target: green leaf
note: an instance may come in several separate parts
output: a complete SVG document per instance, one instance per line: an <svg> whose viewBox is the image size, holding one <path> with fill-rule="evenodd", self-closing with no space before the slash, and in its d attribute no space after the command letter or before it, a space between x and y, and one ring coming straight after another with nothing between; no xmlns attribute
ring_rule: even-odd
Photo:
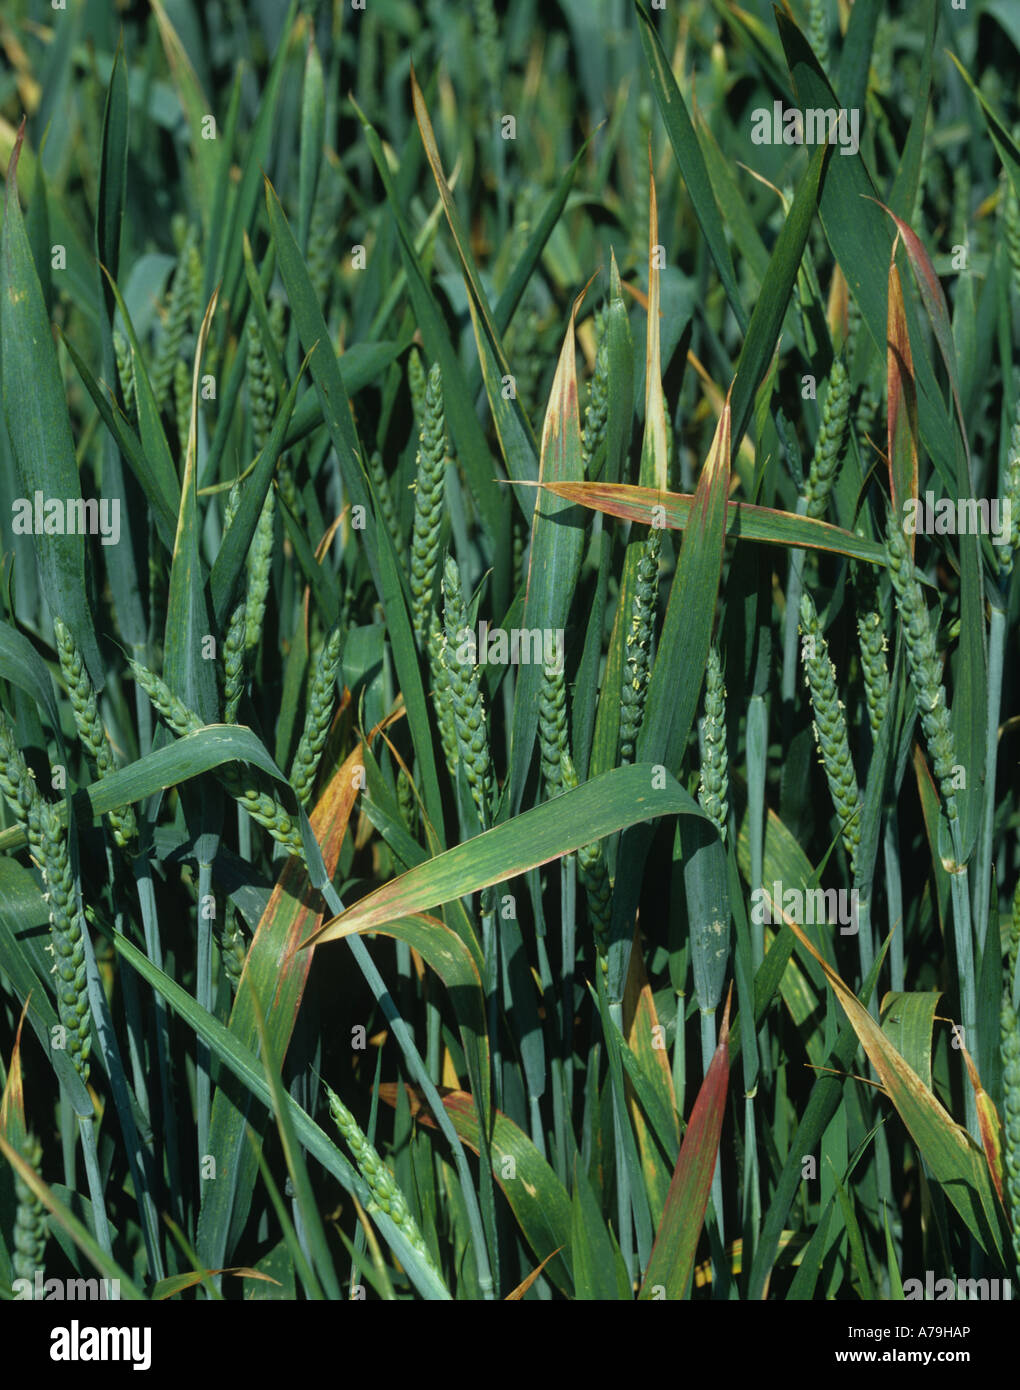
<svg viewBox="0 0 1020 1390"><path fill-rule="evenodd" d="M197 422L201 363L216 303L215 294L205 314L200 333L192 380L191 419L186 450L181 505L171 566L164 648L166 655L164 677L171 690L191 709L208 723L215 719L219 703L214 664L205 655L205 640L212 630L211 616L207 605L204 570L200 555L201 518L199 514L196 476Z"/></svg>
<svg viewBox="0 0 1020 1390"><path fill-rule="evenodd" d="M633 1295L623 1262L611 1236L588 1178L575 1157L571 1220L572 1258L575 1298L584 1301L605 1301L630 1300Z"/></svg>
<svg viewBox="0 0 1020 1390"><path fill-rule="evenodd" d="M10 681L24 691L48 719L62 757L66 756L60 719L53 693L53 685L49 670L29 640L9 624L0 621L0 659L4 679Z"/></svg>
<svg viewBox="0 0 1020 1390"><path fill-rule="evenodd" d="M931 1067L932 1037L935 1014L941 990L919 992L888 992L881 1001L881 1027L892 1045L930 1091L932 1087Z"/></svg>
<svg viewBox="0 0 1020 1390"><path fill-rule="evenodd" d="M444 904L523 873L627 826L652 817L675 813L702 816L701 808L673 778L644 763L606 772L411 869L366 896L307 940L304 945L320 944L355 929L375 928Z"/></svg>
<svg viewBox="0 0 1020 1390"><path fill-rule="evenodd" d="M701 1013L714 1013L721 998L729 957L730 911L726 855L718 832L711 822L688 819L678 822L678 834L681 846L690 940L691 961L698 1005Z"/></svg>
<svg viewBox="0 0 1020 1390"><path fill-rule="evenodd" d="M119 310L132 351L132 368L135 401L138 412L141 447L147 466L143 464L143 472L152 472L161 495L173 516L173 532L175 536L179 517L181 500L180 485L138 337L123 297L116 283L104 268L105 277Z"/></svg>
<svg viewBox="0 0 1020 1390"><path fill-rule="evenodd" d="M209 578L209 589L213 614L217 626L221 631L228 619L235 593L266 497L272 485L275 468L284 446L284 440L292 415L299 382L308 361L308 357L279 407L270 434L243 487L237 509L222 542Z"/></svg>
<svg viewBox="0 0 1020 1390"><path fill-rule="evenodd" d="M882 10L881 0L857 0L851 9L841 50L838 83L841 103L847 110L865 107L869 72L877 24Z"/></svg>
<svg viewBox="0 0 1020 1390"><path fill-rule="evenodd" d="M639 0L635 0L639 21L639 31L647 62L653 90L692 206L707 247L714 261L731 308L742 331L747 328L747 316L740 299L725 229L714 197L703 154L687 107L649 13Z"/></svg>
<svg viewBox="0 0 1020 1390"><path fill-rule="evenodd" d="M939 11L933 6L929 13L921 72L914 91L914 111L901 159L889 197L890 206L903 217L909 217L914 209L921 178L925 129L930 104L932 53Z"/></svg>
<svg viewBox="0 0 1020 1390"><path fill-rule="evenodd" d="M537 445L530 424L515 394L507 401L503 388L504 381L512 375L470 250L470 246L445 177L428 110L411 66L412 96L416 119L428 160L461 262L473 325L488 397L510 476L515 479L535 480Z"/></svg>
<svg viewBox="0 0 1020 1390"><path fill-rule="evenodd" d="M282 1058L276 1057L268 1035L265 1018L259 1004L254 984L247 978L243 978L241 987L248 989L260 1045L259 1052L272 1100L272 1112L278 1128L285 1160L303 1225L304 1235L310 1249L318 1277L327 1298L338 1302L341 1294L318 1208L288 1105L288 1097L280 1077Z"/></svg>
<svg viewBox="0 0 1020 1390"><path fill-rule="evenodd" d="M299 0L291 0L279 34L278 42L246 152L239 183L221 248L222 265L216 262L216 274L210 279L213 262L207 263L205 293L210 295L217 276L222 281L224 302L233 305L237 297L237 282L241 273L242 231L252 234L259 193L269 161L280 93L298 13ZM215 227L209 230L213 239L219 234Z"/></svg>
<svg viewBox="0 0 1020 1390"><path fill-rule="evenodd" d="M951 716L958 756L966 770L966 782L959 792L961 851L965 861L970 855L980 830L985 770L985 729L988 663L980 537L969 531L958 536L961 579L960 646ZM892 218L903 241L950 383L960 431L956 441L956 496L961 499L975 496L967 429L961 399L955 347L947 302L923 243L902 219L879 203Z"/></svg>
<svg viewBox="0 0 1020 1390"><path fill-rule="evenodd" d="M990 135L1017 197L1020 198L1020 150L1003 121L972 79L955 54L950 51L949 56L955 64L968 86L979 102Z"/></svg>
<svg viewBox="0 0 1020 1390"><path fill-rule="evenodd" d="M17 169L25 127L22 122L8 168L5 195L5 213L0 248L0 352L4 415L25 503L28 508L40 581L52 612L63 618L83 656L95 689L103 688L104 672L85 582L84 506L60 368L39 280L35 269L19 203ZM39 503L58 502L62 513L61 534L40 534L36 529ZM81 504L79 517L67 516L65 510L72 503ZM73 531L63 534L64 521Z"/></svg>
<svg viewBox="0 0 1020 1390"><path fill-rule="evenodd" d="M301 114L301 131L299 161L299 245L306 253L308 248L308 236L322 156L325 132L325 98L323 68L313 32L310 32L303 79Z"/></svg>
<svg viewBox="0 0 1020 1390"><path fill-rule="evenodd" d="M116 280L118 273L126 184L128 145L128 84L122 35L119 39L109 83L103 123L98 204L96 216L96 253L101 265L105 265ZM107 319L112 323L115 305L109 286L104 283L101 287L104 296Z"/></svg>
<svg viewBox="0 0 1020 1390"><path fill-rule="evenodd" d="M484 437L458 356L416 250L379 136L358 107L354 104L387 196L389 207L397 229L400 252L415 318L429 357L441 364L445 412L453 442L464 468L472 495L477 504L486 533L493 541L501 534L504 524L498 489L494 478L490 453Z"/></svg>
<svg viewBox="0 0 1020 1390"><path fill-rule="evenodd" d="M722 566L730 472L730 399L728 395L691 506L689 521L670 593L657 654L649 679L647 701L636 750L636 757L677 770L694 719L708 656Z"/></svg>
<svg viewBox="0 0 1020 1390"><path fill-rule="evenodd" d="M892 239L888 226L882 227L874 201L876 190L859 152L851 154L842 151L827 164L818 206L824 233L858 306L876 348L885 352L887 313L885 290ZM941 477L948 485L954 474L954 447L952 427L911 305L906 310L916 372L921 436ZM786 13L775 12L799 108L838 108L839 102L803 35Z"/></svg>
<svg viewBox="0 0 1020 1390"><path fill-rule="evenodd" d="M64 345L103 421L142 488L152 512L161 541L169 553L173 548L179 505L179 484L171 466L169 474L158 463L166 463L169 453L159 453L155 459L151 457L132 427L124 417L116 401L95 378L90 368L69 339L61 333Z"/></svg>
<svg viewBox="0 0 1020 1390"><path fill-rule="evenodd" d="M266 199L271 231L277 251L278 262L302 343L311 355L311 371L324 421L338 457L345 490L351 503L365 508L365 527L356 533L363 542L363 551L384 610L386 624L389 629L397 672L416 736L416 750L425 770L426 798L432 820L439 822L439 796L430 736L424 736L428 726L424 692L410 623L409 590L386 527L380 524L371 488L364 469L350 401L345 388L340 365L331 347L329 335L305 265L274 189L266 180Z"/></svg>
<svg viewBox="0 0 1020 1390"><path fill-rule="evenodd" d="M75 816L88 825L94 817L136 802L227 762L246 761L265 771L288 790L289 783L253 732L244 726L208 725L146 755L75 794L73 801ZM24 831L19 827L13 827L0 834L0 852L19 849L27 843ZM61 819L66 819L66 802L55 807Z"/></svg>
<svg viewBox="0 0 1020 1390"><path fill-rule="evenodd" d="M566 630L584 544L584 515L572 504L542 496L533 512L523 628L545 632ZM543 428L539 478L544 483L578 482L584 477L577 393L574 321L580 300L574 301L549 400ZM518 668L512 733L509 807L513 812L519 808L532 757L538 722L538 697L543 673L537 663L527 663Z"/></svg>
<svg viewBox="0 0 1020 1390"><path fill-rule="evenodd" d="M190 131L192 144L192 172L197 203L202 216L203 227L208 231L211 218L212 203L218 170L218 153L216 141L208 137L206 123L212 115L212 108L197 76L184 46L168 16L161 0L150 0L154 12L167 59Z"/></svg>
<svg viewBox="0 0 1020 1390"><path fill-rule="evenodd" d="M768 369L793 292L808 236L818 205L820 181L832 148L826 144L818 147L799 185L777 241L747 331L732 387L732 437L735 449L742 440L753 410L755 394Z"/></svg>

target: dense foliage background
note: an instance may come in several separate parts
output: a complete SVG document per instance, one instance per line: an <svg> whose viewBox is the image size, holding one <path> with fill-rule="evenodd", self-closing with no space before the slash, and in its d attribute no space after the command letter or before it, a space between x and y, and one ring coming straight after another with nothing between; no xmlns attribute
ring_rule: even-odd
<svg viewBox="0 0 1020 1390"><path fill-rule="evenodd" d="M0 1295L26 1296L16 1281L104 1274L140 1298L898 1299L918 1280L1020 1277L1020 1099L1016 548L1020 537L1020 418L1013 364L1020 312L1019 24L1012 4L757 3L410 2L9 0L0 23L0 163L7 171L0 269L0 793ZM810 146L752 138L774 106L854 112L859 141ZM544 659L490 660L461 644L480 625L541 636ZM996 500L981 535L956 522L969 498ZM905 507L931 493L931 517L904 536Z"/></svg>

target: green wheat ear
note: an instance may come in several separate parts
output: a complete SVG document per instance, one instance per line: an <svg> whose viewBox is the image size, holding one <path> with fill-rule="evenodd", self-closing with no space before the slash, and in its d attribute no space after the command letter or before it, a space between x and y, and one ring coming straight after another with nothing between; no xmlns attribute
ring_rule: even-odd
<svg viewBox="0 0 1020 1390"><path fill-rule="evenodd" d="M543 670L539 699L539 715L538 726L542 775L546 780L547 795L551 798L563 790L562 771L562 757L569 752L567 724L565 679L562 667L555 668L547 664Z"/></svg>
<svg viewBox="0 0 1020 1390"><path fill-rule="evenodd" d="M59 617L54 617L54 627L58 656L62 673L67 684L73 715L80 740L100 779L110 776L116 769L109 743L99 715L95 693L82 657L67 626ZM130 805L108 812L111 830L118 845L124 849L135 838L137 827L134 811Z"/></svg>
<svg viewBox="0 0 1020 1390"><path fill-rule="evenodd" d="M642 721L647 694L650 658L658 591L658 576L662 531L658 528L651 528L641 550L637 571L630 625L626 637L626 654L621 686L620 739L620 763L632 763Z"/></svg>
<svg viewBox="0 0 1020 1390"><path fill-rule="evenodd" d="M1012 571L1020 544L1020 401L1018 401L1016 415L1011 432L1004 477L1004 495L1010 510L1010 531L1007 543L1001 547L996 547L1001 573L1007 577Z"/></svg>
<svg viewBox="0 0 1020 1390"><path fill-rule="evenodd" d="M598 959L604 977L608 977L608 953L612 912L612 886L602 842L597 841L581 847L577 851L578 876L586 892ZM572 790L579 785L576 770L568 753L563 753L561 761L562 784L565 790Z"/></svg>
<svg viewBox="0 0 1020 1390"><path fill-rule="evenodd" d="M419 430L424 420L426 389L426 375L420 354L417 347L412 347L409 353L407 366L408 384L414 414Z"/></svg>
<svg viewBox="0 0 1020 1390"><path fill-rule="evenodd" d="M709 651L706 674L705 712L701 728L701 776L698 793L699 803L719 830L724 842L726 837L728 810L728 775L727 766L725 690L719 656L714 644Z"/></svg>
<svg viewBox="0 0 1020 1390"><path fill-rule="evenodd" d="M877 743L878 735L887 713L890 684L886 660L887 638L878 612L871 609L858 618L858 625L865 699L873 741Z"/></svg>
<svg viewBox="0 0 1020 1390"><path fill-rule="evenodd" d="M824 4L824 0L808 0L809 36L811 46L819 63L823 69L827 67L829 59L828 34Z"/></svg>
<svg viewBox="0 0 1020 1390"><path fill-rule="evenodd" d="M417 828L419 811L412 781L402 766L398 771L397 784L397 800L402 820L409 834L415 835Z"/></svg>
<svg viewBox="0 0 1020 1390"><path fill-rule="evenodd" d="M338 624L331 631L318 656L309 691L305 722L291 771L290 780L301 805L307 808L311 800L320 757L326 740L334 705L336 678L339 669L344 629Z"/></svg>
<svg viewBox="0 0 1020 1390"><path fill-rule="evenodd" d="M262 450L271 431L276 402L276 393L270 365L265 350L260 329L254 314L248 318L246 367L249 398L252 411L253 438L256 454Z"/></svg>
<svg viewBox="0 0 1020 1390"><path fill-rule="evenodd" d="M173 390L176 426L182 460L186 452L191 416L191 390L192 382L191 371L186 361L179 357L174 365L173 378Z"/></svg>
<svg viewBox="0 0 1020 1390"><path fill-rule="evenodd" d="M129 417L133 414L134 392L134 378L133 363L130 345L126 337L118 330L114 330L113 337L116 363L123 401Z"/></svg>
<svg viewBox="0 0 1020 1390"><path fill-rule="evenodd" d="M293 854L303 857L304 851L299 825L274 792L265 787L263 779L257 770L228 763L216 767L215 774L225 789L257 823L263 825L275 839ZM173 693L164 681L139 663L129 659L129 665L137 682L147 694L156 711L173 733L183 737L204 727L202 719Z"/></svg>
<svg viewBox="0 0 1020 1390"><path fill-rule="evenodd" d="M67 1048L82 1082L88 1082L91 1027L83 934L84 920L74 886L67 835L56 807L42 799L32 774L18 748L12 729L0 710L0 787L26 835L30 850L44 877L49 914L50 940L47 950L53 955L59 1022L65 1031Z"/></svg>
<svg viewBox="0 0 1020 1390"><path fill-rule="evenodd" d="M224 696L224 723L235 723L244 687L244 661L246 645L246 602L242 599L232 612L223 646Z"/></svg>
<svg viewBox="0 0 1020 1390"><path fill-rule="evenodd" d="M1020 1022L1009 997L1004 994L1000 1014L1001 1057L1003 1072L1003 1094L1004 1108L1003 1123L1005 1184L1009 1200L1012 1242L1016 1258L1020 1265Z"/></svg>
<svg viewBox="0 0 1020 1390"><path fill-rule="evenodd" d="M958 811L955 796L954 769L957 765L955 745L935 638L920 583L914 575L906 540L896 519L890 511L888 520L886 550L889 570L905 641L908 669L929 750L932 756L947 818L951 823L957 819Z"/></svg>
<svg viewBox="0 0 1020 1390"><path fill-rule="evenodd" d="M814 732L833 803L842 827L842 838L854 873L860 838L859 814L860 804L858 784L850 752L844 711L837 692L836 675L811 597L805 592L801 601L802 657L814 715Z"/></svg>
<svg viewBox="0 0 1020 1390"><path fill-rule="evenodd" d="M166 318L151 372L151 384L158 408L162 409L172 382L176 362L180 354L185 335L190 325L197 305L193 264L197 249L195 228L191 225L179 255L171 289Z"/></svg>
<svg viewBox="0 0 1020 1390"><path fill-rule="evenodd" d="M240 923L240 915L232 904L228 904L224 918L223 926L219 934L218 941L223 969L234 994L238 990L246 956L246 945L244 933Z"/></svg>
<svg viewBox="0 0 1020 1390"><path fill-rule="evenodd" d="M434 708L446 764L451 777L455 780L458 757L458 748L449 677L444 658L446 639L434 611L430 616L427 648L431 674Z"/></svg>
<svg viewBox="0 0 1020 1390"><path fill-rule="evenodd" d="M1004 229L1004 238L1015 287L1020 291L1020 202L1008 176L1005 180Z"/></svg>
<svg viewBox="0 0 1020 1390"><path fill-rule="evenodd" d="M442 527L446 464L446 446L441 373L439 364L435 363L429 373L425 395L419 443L410 569L413 626L419 644L423 646L427 638Z"/></svg>
<svg viewBox="0 0 1020 1390"><path fill-rule="evenodd" d="M261 638L271 580L274 543L275 491L271 485L257 523L250 550L245 605L246 636L245 641L246 650L251 651L258 647Z"/></svg>
<svg viewBox="0 0 1020 1390"><path fill-rule="evenodd" d="M824 515L836 474L849 414L850 387L847 373L841 357L833 360L821 423L805 489L808 516L819 519Z"/></svg>
<svg viewBox="0 0 1020 1390"><path fill-rule="evenodd" d="M445 643L441 652L448 681L459 760L464 769L483 829L488 828L491 812L493 785L483 700L477 668L472 662L459 660L457 654L467 623L467 611L462 591L459 569L452 557L447 556L443 579L444 597Z"/></svg>
<svg viewBox="0 0 1020 1390"><path fill-rule="evenodd" d="M419 1256L438 1274L433 1258L412 1215L403 1192L375 1148L361 1129L354 1117L332 1089L323 1082L330 1110L330 1115L348 1146L359 1170L369 1188L375 1203L388 1214Z"/></svg>
<svg viewBox="0 0 1020 1390"><path fill-rule="evenodd" d="M378 450L372 450L369 456L369 472L376 495L383 520L393 542L396 553L400 555L403 548L403 540L388 479L384 468L381 455Z"/></svg>
<svg viewBox="0 0 1020 1390"><path fill-rule="evenodd" d="M45 1271L44 1262L48 1234L47 1211L45 1205L16 1171L14 1177L14 1190L16 1205L14 1224L12 1261L15 1277L26 1279L33 1283L37 1272L42 1277ZM22 1158L39 1175L42 1156L41 1145L34 1135L29 1133L23 1147Z"/></svg>
<svg viewBox="0 0 1020 1390"><path fill-rule="evenodd" d="M319 181L310 219L307 264L316 299L323 311L323 317L327 318L328 301L336 263L334 248L342 196L333 166L329 161L323 161L320 167Z"/></svg>
<svg viewBox="0 0 1020 1390"><path fill-rule="evenodd" d="M1020 952L1020 880L1018 880L1014 893L1009 927L1009 931L1005 979L1004 986L1009 997L1013 998L1017 977L1017 965Z"/></svg>
<svg viewBox="0 0 1020 1390"><path fill-rule="evenodd" d="M594 316L597 348L594 372L590 383L588 400L585 410L582 443L585 477L590 476L592 463L605 436L608 413L608 338L605 315L603 309L597 309Z"/></svg>

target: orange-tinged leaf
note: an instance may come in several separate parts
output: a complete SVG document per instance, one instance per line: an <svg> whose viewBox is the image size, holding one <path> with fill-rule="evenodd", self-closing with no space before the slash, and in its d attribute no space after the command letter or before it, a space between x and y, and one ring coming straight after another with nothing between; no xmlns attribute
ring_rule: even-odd
<svg viewBox="0 0 1020 1390"><path fill-rule="evenodd" d="M629 1047L646 1063L645 1072L654 1080L673 1115L675 1136L679 1142L680 1133L675 1112L676 1100L668 1052L665 1047L653 1045L664 1036L659 1023L650 985L645 969L636 927L622 1004L623 1032Z"/></svg>
<svg viewBox="0 0 1020 1390"><path fill-rule="evenodd" d="M902 239L950 381L965 452L969 487L973 494L973 481L971 477L969 442L961 404L955 350L949 311L945 295L926 249L918 236L906 222L878 199L871 199L892 218ZM896 246L894 242L893 253L895 257Z"/></svg>
<svg viewBox="0 0 1020 1390"><path fill-rule="evenodd" d="M834 269L827 306L826 316L833 342L840 342L845 352L848 334L848 288L846 279L838 263Z"/></svg>
<svg viewBox="0 0 1020 1390"><path fill-rule="evenodd" d="M639 1063L644 1076L659 1098L662 1112L668 1116L675 1147L679 1145L680 1137L671 1069L644 964L638 933L635 929L622 1005L622 1031L627 1044ZM658 1224L667 1196L670 1177L668 1166L662 1157L629 1076L625 1076L625 1089L628 1106L635 1132L654 1222Z"/></svg>
<svg viewBox="0 0 1020 1390"><path fill-rule="evenodd" d="M730 499L727 504L726 536L794 547L825 550L881 566L885 565L884 549L875 543L827 522L741 501ZM659 491L652 488L597 482L536 483L566 500L623 519L650 525L657 514L655 508L663 508L666 529L683 530L687 528L694 499L693 495Z"/></svg>
<svg viewBox="0 0 1020 1390"><path fill-rule="evenodd" d="M256 1052L259 1029L253 1006L253 990L260 1006L274 1056L284 1062L310 971L313 952L300 950L303 939L321 924L324 913L322 896L311 884L302 861L293 855L286 861L249 947L230 1019L230 1030L242 1045ZM209 1264L221 1262L233 1203L248 1201L257 1173L257 1157L249 1148L237 1148L247 1109L243 1087L232 1074L223 1074L214 1097L209 1134L210 1153L237 1153L237 1198L233 1197L225 1179L207 1186L199 1218L197 1247L200 1259ZM360 745L333 776L309 818L328 876L333 876L357 796L355 771L364 765Z"/></svg>
<svg viewBox="0 0 1020 1390"><path fill-rule="evenodd" d="M542 430L539 479L540 484L576 481L581 475L582 450L576 372L575 319L586 292L587 285L573 304L550 395ZM547 548L547 556L571 577L571 585L576 576L583 538L578 529L574 545ZM543 505L541 499L533 517L532 536L537 537L542 519L556 520L569 519L570 507ZM536 560L534 544L530 554L525 603L532 594L536 572L547 578L548 565Z"/></svg>
<svg viewBox="0 0 1020 1390"><path fill-rule="evenodd" d="M286 863L254 936L244 969L246 975L253 961L261 960L275 981L274 1004L281 1002L287 981L297 986L297 997L293 999L295 1018L311 962L311 955L296 949L309 929L314 932L322 922L321 895L312 887L301 860L293 855ZM311 826L322 851L324 863L329 874L333 874L358 793L356 772L364 766L360 745L347 759L331 780L310 817ZM275 1035L274 1045L283 1057L284 1040ZM244 993L243 980L236 999L241 1000ZM292 970L298 974L291 980Z"/></svg>
<svg viewBox="0 0 1020 1390"><path fill-rule="evenodd" d="M1000 1202L1006 1210L1003 1188L1003 1137L1001 1121L994 1103L982 1086L977 1068L968 1050L961 1039L959 1046L962 1051L970 1083L974 1091L980 1132L990 1174Z"/></svg>
<svg viewBox="0 0 1020 1390"><path fill-rule="evenodd" d="M887 391L888 395L887 428L889 472L893 514L902 521L906 501L918 498L917 408L913 364L900 277L895 261L895 244L889 270L887 344ZM913 529L908 536L909 553L913 559L915 541Z"/></svg>
<svg viewBox="0 0 1020 1390"><path fill-rule="evenodd" d="M999 1250L999 1230L987 1159L963 1126L958 1124L913 1071L847 985L813 945L797 923L784 913L784 920L798 939L818 962L893 1103L926 1162L931 1173L960 1212L972 1232L988 1253Z"/></svg>
<svg viewBox="0 0 1020 1390"><path fill-rule="evenodd" d="M698 1242L703 1224L719 1149L729 1077L729 1033L732 986L724 1010L717 1046L695 1102L677 1161L664 1209L638 1298L652 1299L658 1286L664 1286L667 1299L682 1299L693 1271Z"/></svg>
<svg viewBox="0 0 1020 1390"><path fill-rule="evenodd" d="M979 1087L976 1091L976 1104L980 1131L991 1178L1000 1202L1006 1209L1003 1188L1003 1135L1001 1121L994 1103L986 1091Z"/></svg>
<svg viewBox="0 0 1020 1390"><path fill-rule="evenodd" d="M646 343L645 426L640 475L640 482L663 491L668 487L668 468L664 401L661 377L660 313L660 268L658 262L658 223L656 190L652 163L651 142L649 137L648 159L649 163L649 284Z"/></svg>
<svg viewBox="0 0 1020 1390"><path fill-rule="evenodd" d="M150 1297L151 1301L162 1301L173 1297L184 1290L195 1286L210 1277L226 1274L268 1282L281 1287L279 1281L255 1269L244 1266L186 1272L163 1279L153 1287Z"/></svg>
<svg viewBox="0 0 1020 1390"><path fill-rule="evenodd" d="M939 801L938 792L930 769L920 745L915 743L913 754L913 764L925 828L935 876L936 890L936 907L941 935L945 940L946 928L946 918L950 887L947 875L948 869L939 856L938 845Z"/></svg>
<svg viewBox="0 0 1020 1390"><path fill-rule="evenodd" d="M23 1152L27 1135L24 1101L23 1076L20 1054L22 1030L28 1011L31 993L25 1001L18 1024L5 1086L0 1105L0 1131L18 1152Z"/></svg>
<svg viewBox="0 0 1020 1390"><path fill-rule="evenodd" d="M506 1297L504 1301L515 1301L520 1300L535 1281L552 1258L561 1251L555 1250L548 1256L510 1293Z"/></svg>

